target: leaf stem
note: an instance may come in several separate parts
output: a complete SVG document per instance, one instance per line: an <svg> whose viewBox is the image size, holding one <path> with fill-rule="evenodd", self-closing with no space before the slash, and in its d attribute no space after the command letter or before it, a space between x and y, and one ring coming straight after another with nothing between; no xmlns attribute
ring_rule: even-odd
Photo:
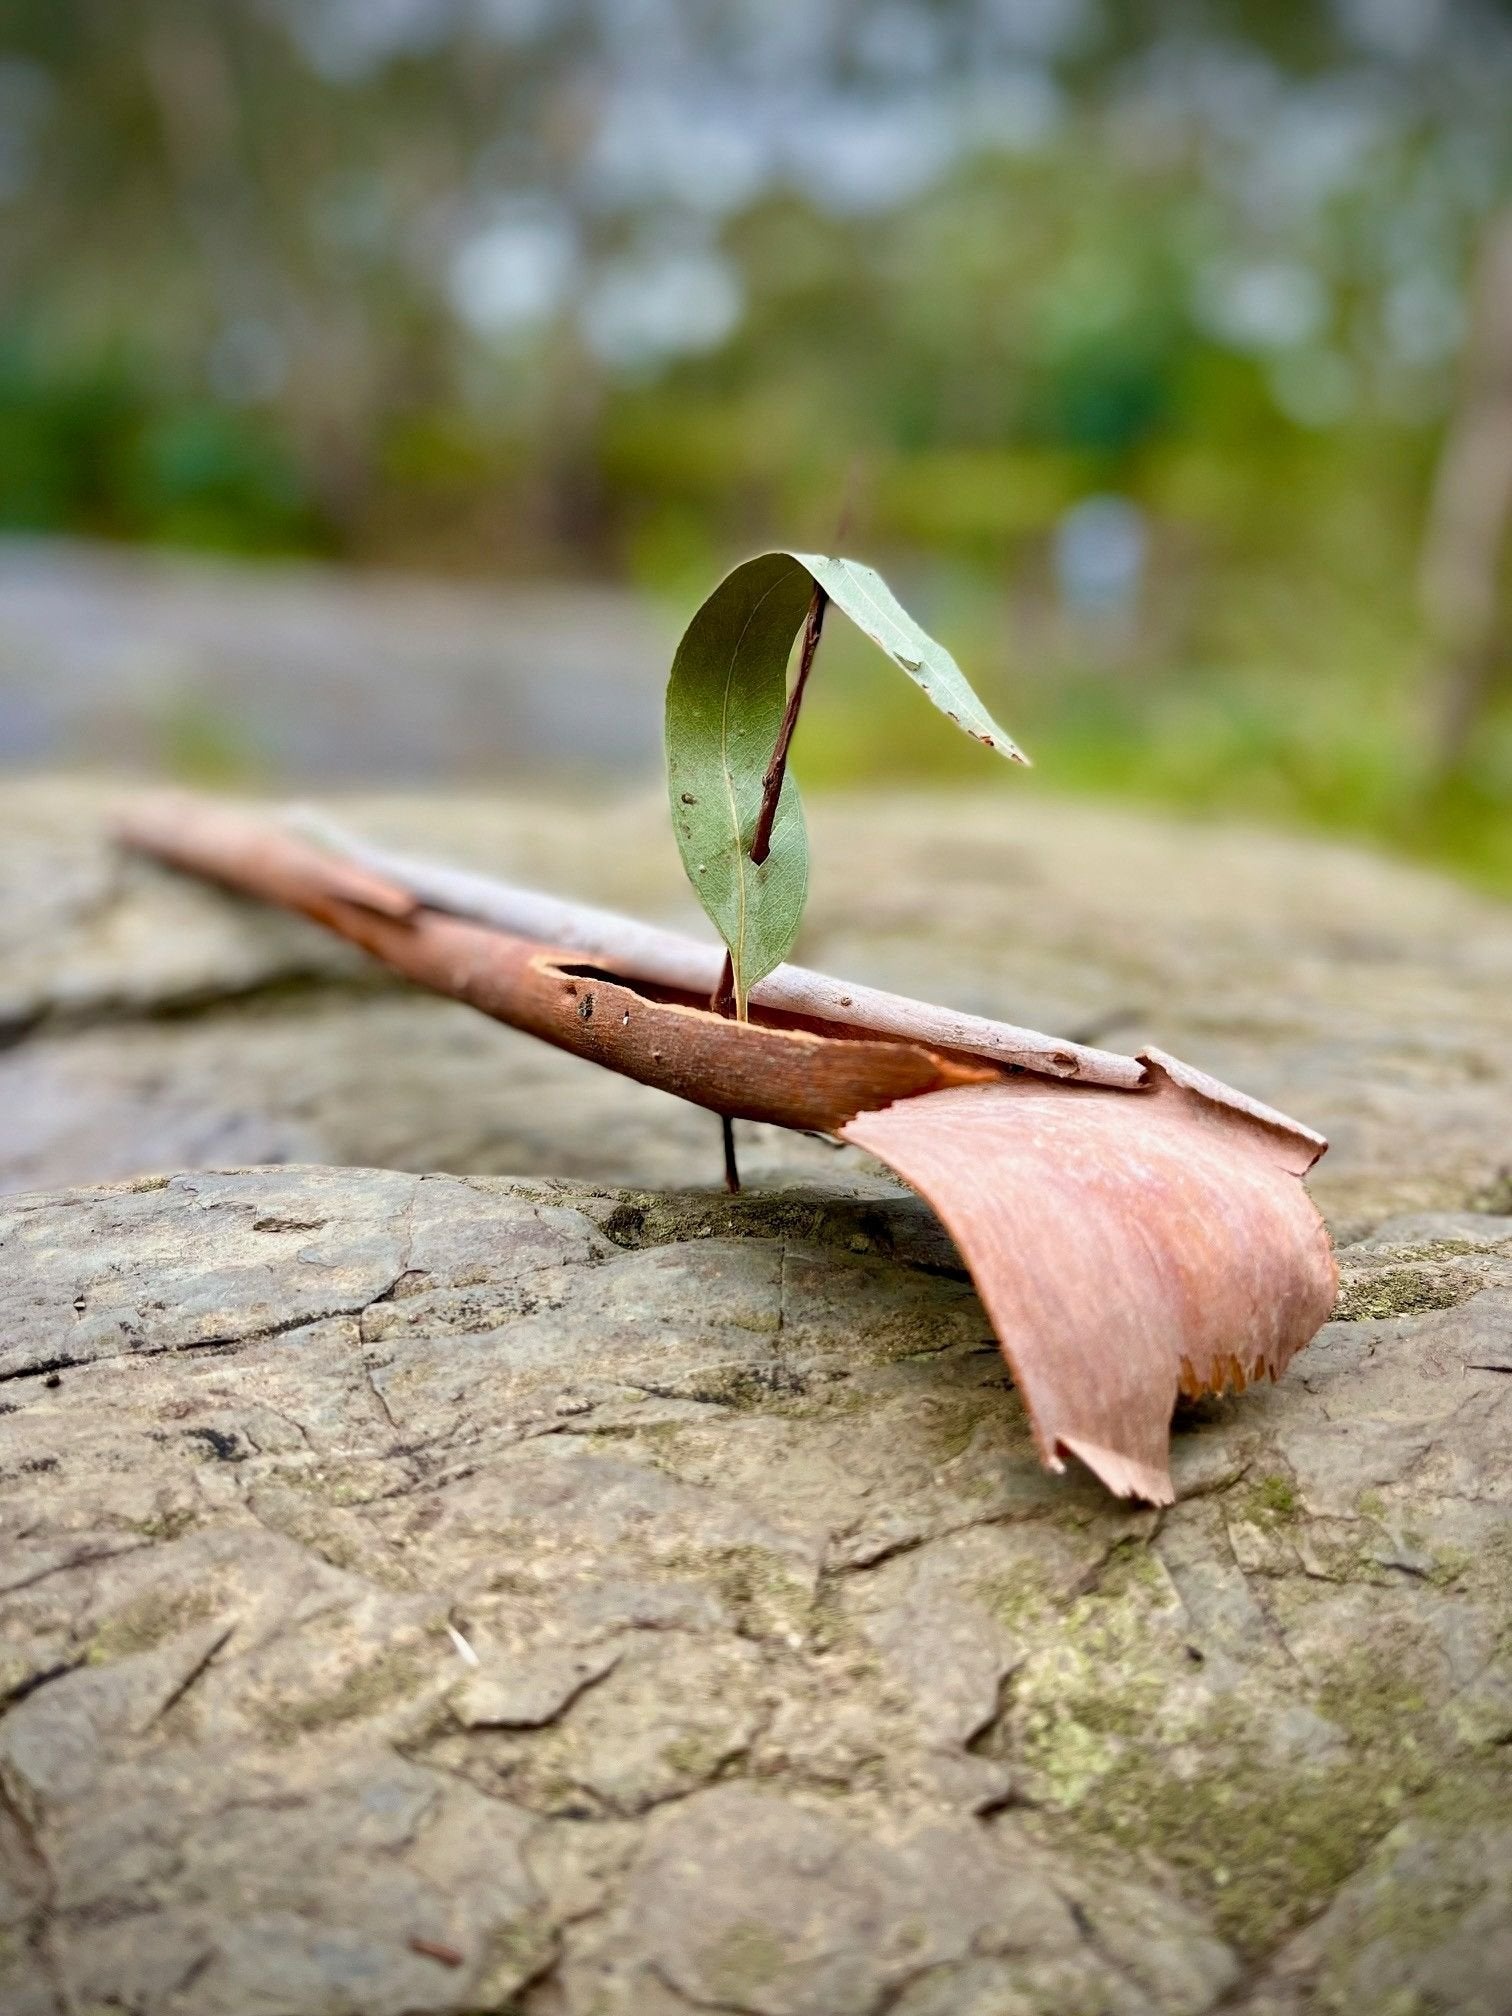
<svg viewBox="0 0 1512 2016"><path fill-rule="evenodd" d="M804 694L820 639L829 597L816 580L808 608L797 675L789 695L771 760L763 777L763 794L748 856L754 865L761 866L769 856L773 829L787 766L789 752Z"/></svg>
<svg viewBox="0 0 1512 2016"><path fill-rule="evenodd" d="M734 1018L737 1006L734 991L733 956L727 951L718 984L709 1004L713 1012L727 1019ZM726 1191L731 1195L740 1193L741 1185L732 1121L728 1115L721 1115L724 1162L724 1178Z"/></svg>

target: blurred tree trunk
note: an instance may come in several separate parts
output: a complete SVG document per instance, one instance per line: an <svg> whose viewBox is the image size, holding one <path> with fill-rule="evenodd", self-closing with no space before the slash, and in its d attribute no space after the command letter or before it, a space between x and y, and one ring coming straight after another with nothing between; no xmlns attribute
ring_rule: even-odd
<svg viewBox="0 0 1512 2016"><path fill-rule="evenodd" d="M146 18L141 53L161 132L163 160L180 214L204 264L216 313L223 323L267 308L272 280L256 224L256 202L242 158L237 82L229 40L232 18L174 0L158 0Z"/></svg>
<svg viewBox="0 0 1512 2016"><path fill-rule="evenodd" d="M1441 779L1462 771L1481 718L1491 698L1506 647L1501 620L1500 563L1512 516L1512 208L1493 217L1482 243L1460 395L1440 454L1422 552L1421 597L1434 645L1429 691L1436 772Z"/></svg>
<svg viewBox="0 0 1512 2016"><path fill-rule="evenodd" d="M288 373L280 397L310 489L326 522L349 541L359 523L372 486L372 440L375 413L380 409L380 365L365 314L337 288L323 298L297 285L287 246L271 241L280 210L261 196L247 142L250 117L236 60L237 14L189 0L155 0L142 50L162 132L164 159L181 215L197 247L209 285L211 310L222 331L240 321L270 323L290 346Z"/></svg>

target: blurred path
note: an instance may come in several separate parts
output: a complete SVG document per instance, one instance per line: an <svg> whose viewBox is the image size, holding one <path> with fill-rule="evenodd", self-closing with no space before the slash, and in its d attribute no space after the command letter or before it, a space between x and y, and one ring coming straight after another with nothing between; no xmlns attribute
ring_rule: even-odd
<svg viewBox="0 0 1512 2016"><path fill-rule="evenodd" d="M582 584L491 588L305 564L216 561L71 542L0 540L0 766L77 762L276 779L432 779L543 768L652 772L659 761L660 691L675 639L652 606L622 590Z"/></svg>

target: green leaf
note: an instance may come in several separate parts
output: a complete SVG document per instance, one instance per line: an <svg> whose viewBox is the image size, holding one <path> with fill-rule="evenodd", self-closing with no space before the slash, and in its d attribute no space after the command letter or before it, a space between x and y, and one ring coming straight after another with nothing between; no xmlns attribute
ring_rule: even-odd
<svg viewBox="0 0 1512 2016"><path fill-rule="evenodd" d="M1028 759L982 705L952 655L909 616L877 571L854 560L798 553L795 557L824 589L830 600L916 683L936 707L967 734L1011 760L1027 764Z"/></svg>
<svg viewBox="0 0 1512 2016"><path fill-rule="evenodd" d="M671 810L683 867L730 952L738 1015L745 1017L750 990L785 959L797 935L808 891L807 839L796 787L787 776L778 802L769 855L759 867L748 858L786 700L788 659L816 582L842 611L914 680L939 709L971 736L1016 761L1028 760L982 706L951 655L914 622L874 570L845 558L773 552L745 562L724 579L697 612L678 646L667 688L665 730Z"/></svg>
<svg viewBox="0 0 1512 2016"><path fill-rule="evenodd" d="M812 592L811 576L791 555L772 553L747 562L733 571L698 610L678 647L668 684L665 729L670 799L676 837L687 874L731 954L738 1014L744 1018L749 989L784 960L797 934L807 893L807 840L797 791L790 775L783 784L767 859L758 868L748 856L760 808L763 776L772 755L785 706L787 660Z"/></svg>

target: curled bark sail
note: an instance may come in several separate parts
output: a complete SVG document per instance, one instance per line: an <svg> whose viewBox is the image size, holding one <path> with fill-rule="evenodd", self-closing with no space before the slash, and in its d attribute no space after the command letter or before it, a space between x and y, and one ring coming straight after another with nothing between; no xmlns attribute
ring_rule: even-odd
<svg viewBox="0 0 1512 2016"><path fill-rule="evenodd" d="M1023 1078L894 1103L846 1122L841 1134L879 1157L934 1206L973 1275L1030 1418L1041 1459L1055 1469L1072 1453L1118 1494L1170 1503L1169 1426L1177 1396L1222 1393L1278 1374L1327 1318L1336 1294L1336 1271L1325 1228L1301 1184L1295 1146L1270 1124L1181 1083L1151 1052L1151 1089L1136 1099L1113 1091L1052 1089Z"/></svg>

